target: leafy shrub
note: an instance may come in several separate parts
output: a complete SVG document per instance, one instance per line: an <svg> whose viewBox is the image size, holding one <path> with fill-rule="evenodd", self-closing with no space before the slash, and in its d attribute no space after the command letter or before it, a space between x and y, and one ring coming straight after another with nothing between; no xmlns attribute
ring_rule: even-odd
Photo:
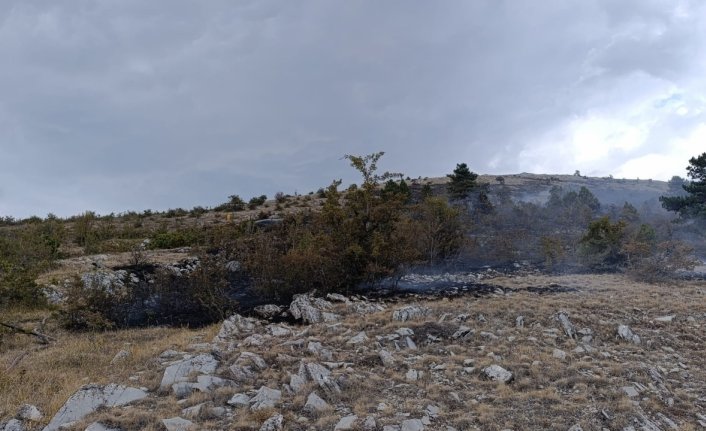
<svg viewBox="0 0 706 431"><path fill-rule="evenodd" d="M126 292L124 288L112 284L106 285L98 283L90 288L86 287L81 279L77 276L64 286L65 292L65 302L58 314L61 325L67 329L76 330L107 330L116 328L114 308L125 300Z"/></svg>
<svg viewBox="0 0 706 431"><path fill-rule="evenodd" d="M238 195L229 195L229 201L225 203L219 205L214 208L214 211L220 212L231 211L235 212L244 210L246 205L242 198Z"/></svg>
<svg viewBox="0 0 706 431"><path fill-rule="evenodd" d="M262 195L260 196L251 198L248 203L248 208L252 210L266 203L267 197L266 195Z"/></svg>
<svg viewBox="0 0 706 431"><path fill-rule="evenodd" d="M167 249L198 245L203 239L203 233L196 229L179 229L181 230L157 232L151 236L149 247L152 249Z"/></svg>
<svg viewBox="0 0 706 431"><path fill-rule="evenodd" d="M209 211L205 208L200 206L195 206L189 211L189 215L192 217L197 217L197 218L208 212Z"/></svg>
<svg viewBox="0 0 706 431"><path fill-rule="evenodd" d="M182 208L178 208L174 209L169 209L164 213L164 217L168 218L172 218L186 216L188 213L188 211Z"/></svg>
<svg viewBox="0 0 706 431"><path fill-rule="evenodd" d="M623 249L623 242L625 238L625 232L626 224L622 221L612 223L608 217L603 217L590 223L586 234L582 237L580 242L583 260L588 267L595 269L616 269L624 265L627 261L627 257Z"/></svg>

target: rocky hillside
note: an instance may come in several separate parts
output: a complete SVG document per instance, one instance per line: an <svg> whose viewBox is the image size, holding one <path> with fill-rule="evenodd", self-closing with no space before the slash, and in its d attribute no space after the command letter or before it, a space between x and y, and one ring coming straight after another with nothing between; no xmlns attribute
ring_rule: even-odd
<svg viewBox="0 0 706 431"><path fill-rule="evenodd" d="M376 300L335 295L324 298L298 295L288 308L273 306L258 307L259 318L234 315L212 330L174 343L154 356L137 362L134 358L144 354L143 347L130 343L120 350L100 352L110 359L114 380L89 381L54 410L46 402L52 389L46 386L24 400L25 405L3 406L6 419L0 430L223 430L535 430L689 430L706 428L706 371L703 366L703 329L706 324L706 285L698 280L659 286L636 283L617 275L585 275L561 276L488 274L484 282L493 288L483 294L460 290L443 297L408 295ZM46 354L59 347L49 344Z"/></svg>

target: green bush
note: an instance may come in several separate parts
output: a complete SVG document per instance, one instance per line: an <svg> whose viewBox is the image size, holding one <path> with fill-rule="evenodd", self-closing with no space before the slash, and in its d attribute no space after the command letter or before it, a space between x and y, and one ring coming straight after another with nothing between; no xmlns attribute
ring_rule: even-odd
<svg viewBox="0 0 706 431"><path fill-rule="evenodd" d="M256 209L257 207L262 205L266 203L267 197L266 195L262 195L260 196L251 198L248 203L248 208L252 210Z"/></svg>
<svg viewBox="0 0 706 431"><path fill-rule="evenodd" d="M150 239L149 248L154 249L167 249L199 245L203 240L203 233L196 229L181 229L179 230L158 232L152 235Z"/></svg>
<svg viewBox="0 0 706 431"><path fill-rule="evenodd" d="M584 264L593 269L616 269L624 265L628 260L623 248L623 242L625 238L626 223L622 221L612 223L607 216L594 221L589 224L587 233L581 238L580 245Z"/></svg>

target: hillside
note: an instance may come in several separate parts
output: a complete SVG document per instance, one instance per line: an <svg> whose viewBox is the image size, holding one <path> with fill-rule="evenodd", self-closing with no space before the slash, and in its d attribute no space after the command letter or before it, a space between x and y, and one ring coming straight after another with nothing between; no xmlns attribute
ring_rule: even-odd
<svg viewBox="0 0 706 431"><path fill-rule="evenodd" d="M20 422L30 429L39 429L54 416L47 430L71 420L68 430L100 429L149 430L199 429L208 430L450 430L553 429L669 430L706 428L706 376L703 372L700 337L706 317L703 298L706 284L695 282L655 286L628 281L622 276L491 276L485 280L495 286L493 292L479 296L464 294L438 298L412 296L378 301L332 296L329 301L299 301L296 310L305 310L303 323L279 322L235 316L223 324L198 330L147 329L78 335L51 331L59 340L38 351L25 336L5 336L0 361L6 371L0 378L0 415L6 419L14 415L22 403L33 403L44 417ZM114 391L119 387L128 405L98 409L78 407L103 391ZM100 385L85 388L60 408L72 393L88 382ZM330 314L321 322L322 311Z"/></svg>
<svg viewBox="0 0 706 431"><path fill-rule="evenodd" d="M225 204L218 208L101 215L87 213L67 219L6 220L1 229L3 292L16 301L3 308L0 351L0 431L43 430L364 430L375 431L557 429L669 430L706 428L706 376L701 372L699 334L706 319L704 273L695 266L683 237L702 247L705 241L692 225L675 225L657 200L670 190L666 182L526 174L483 176L465 200L448 203L445 178L408 179L407 191L399 181L264 200L249 206ZM611 243L595 236L595 250L587 252L583 240L591 231L617 233Z"/></svg>

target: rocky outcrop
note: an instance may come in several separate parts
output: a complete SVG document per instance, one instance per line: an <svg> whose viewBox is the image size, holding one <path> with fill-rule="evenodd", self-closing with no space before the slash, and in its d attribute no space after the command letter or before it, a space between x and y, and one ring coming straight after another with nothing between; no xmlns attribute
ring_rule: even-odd
<svg viewBox="0 0 706 431"><path fill-rule="evenodd" d="M426 307L419 306L413 305L402 307L393 311L392 319L396 321L405 321L423 318L429 314L430 310Z"/></svg>
<svg viewBox="0 0 706 431"><path fill-rule="evenodd" d="M175 384L181 382L187 382L190 376L195 373L204 374L211 374L215 372L218 362L211 354L202 354L195 357L179 361L167 367L163 375L160 385L160 390L167 390Z"/></svg>
<svg viewBox="0 0 706 431"><path fill-rule="evenodd" d="M309 294L303 294L299 295L295 295L290 305L289 310L290 314L295 318L309 324L325 322L334 322L340 320L340 316L334 313L328 312L332 307L331 303L321 298L316 298Z"/></svg>
<svg viewBox="0 0 706 431"><path fill-rule="evenodd" d="M618 337L623 340L635 344L641 344L641 339L638 335L634 334L629 326L625 325L619 325L617 331Z"/></svg>
<svg viewBox="0 0 706 431"><path fill-rule="evenodd" d="M147 392L141 389L122 386L114 384L104 386L96 385L91 385L85 386L70 397L42 431L55 431L60 429L62 425L79 420L101 408L108 408L126 405L147 397Z"/></svg>

